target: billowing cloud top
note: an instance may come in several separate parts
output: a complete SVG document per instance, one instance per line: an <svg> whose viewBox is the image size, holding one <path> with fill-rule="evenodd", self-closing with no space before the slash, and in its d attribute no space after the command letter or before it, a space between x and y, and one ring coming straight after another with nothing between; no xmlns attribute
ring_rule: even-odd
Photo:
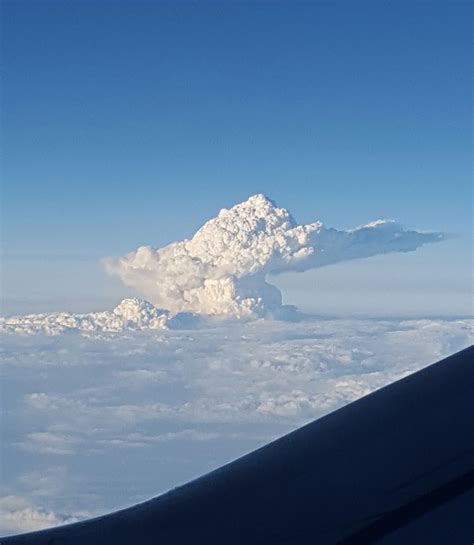
<svg viewBox="0 0 474 545"><path fill-rule="evenodd" d="M392 220L379 220L353 230L341 231L325 227L319 222L299 226L289 212L259 193L229 209L222 209L217 216L204 224L191 239L173 243L161 248L143 246L121 258L104 260L108 271L119 276L125 284L134 288L158 307L166 309L172 313L187 312L210 315L248 316L265 314L281 308L281 292L266 281L266 276L291 271L303 271L342 261L397 251L405 252L414 250L423 244L441 240L444 236L439 233L423 233L406 230Z"/></svg>

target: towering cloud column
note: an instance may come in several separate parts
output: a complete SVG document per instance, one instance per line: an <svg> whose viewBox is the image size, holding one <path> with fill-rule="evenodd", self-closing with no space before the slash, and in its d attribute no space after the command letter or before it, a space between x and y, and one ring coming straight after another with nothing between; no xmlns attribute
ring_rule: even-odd
<svg viewBox="0 0 474 545"><path fill-rule="evenodd" d="M413 251L423 244L443 240L442 233L423 233L406 230L393 221L379 220L353 230L341 231L325 228L321 222L299 226L287 210L280 207L260 193L229 209L222 209L217 216L204 224L191 239L173 243L162 248L143 246L121 258L104 260L108 271L119 276L126 285L133 287L158 307L176 313L185 311L209 315L250 316L277 310L281 307L281 292L266 281L267 276L292 271L300 272L351 259L364 258L384 253Z"/></svg>

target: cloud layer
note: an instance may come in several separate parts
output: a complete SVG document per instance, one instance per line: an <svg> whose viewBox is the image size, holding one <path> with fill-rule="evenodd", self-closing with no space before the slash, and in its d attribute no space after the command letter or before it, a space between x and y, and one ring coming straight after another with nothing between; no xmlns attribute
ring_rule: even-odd
<svg viewBox="0 0 474 545"><path fill-rule="evenodd" d="M471 343L472 320L318 320L309 316L303 321L255 320L225 320L195 315L258 316L282 312L281 293L265 279L286 271L303 271L342 261L395 251L411 251L425 243L439 241L443 235L406 231L392 221L378 221L350 231L327 229L320 222L298 226L290 214L259 194L208 221L192 238L158 249L142 247L123 258L107 261L108 268L155 303L125 298L114 310L81 314L59 313L0 318L1 378L5 387L2 454L5 468L0 501L0 534L32 530L81 519L139 502L206 472L295 428Z"/></svg>
<svg viewBox="0 0 474 545"><path fill-rule="evenodd" d="M39 530L55 526L77 522L81 517L73 517L57 513L33 506L24 497L8 496L0 498L0 526L2 533L9 534L13 534Z"/></svg>
<svg viewBox="0 0 474 545"><path fill-rule="evenodd" d="M300 272L347 260L368 257L383 253L412 251L424 244L441 240L442 233L423 233L406 230L391 220L379 220L353 230L341 231L326 227L320 222L298 225L289 212L262 195L256 195L229 209L222 209L217 216L204 224L191 239L173 243L162 248L143 246L119 259L107 258L105 262L108 271L119 276L125 284L134 288L159 308L168 309L171 313L186 312L209 315L250 316L279 311L282 305L281 292L267 281L267 276L292 271Z"/></svg>
<svg viewBox="0 0 474 545"><path fill-rule="evenodd" d="M46 314L33 314L22 316L0 317L0 331L15 333L32 334L42 332L52 336L66 331L101 332L115 332L127 330L137 330L150 329L155 330L166 329L176 323L181 319L170 317L169 312L158 309L148 302L135 298L128 298L123 300L111 311L95 312L80 314L61 312Z"/></svg>
<svg viewBox="0 0 474 545"><path fill-rule="evenodd" d="M179 330L72 331L57 336L0 334L1 379L3 387L2 448L3 469L0 504L0 534L37 529L94 515L136 503L200 475L334 409L464 347L472 343L472 320L408 320L309 319L295 323L276 320L237 321L209 320L206 328Z"/></svg>

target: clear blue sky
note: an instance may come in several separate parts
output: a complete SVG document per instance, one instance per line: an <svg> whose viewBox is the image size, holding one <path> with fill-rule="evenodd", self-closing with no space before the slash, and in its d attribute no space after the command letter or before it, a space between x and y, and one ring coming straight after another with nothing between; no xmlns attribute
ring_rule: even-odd
<svg viewBox="0 0 474 545"><path fill-rule="evenodd" d="M229 206L259 191L267 194L303 222L319 219L335 227L351 227L379 217L396 218L408 227L442 230L457 234L458 238L407 256L393 256L312 273L297 282L285 278L290 303L319 278L328 302L323 310L372 312L382 304L387 313L416 312L458 314L469 312L471 203L471 15L469 2L389 1L320 2L258 1L251 2L44 1L6 0L3 5L3 48L5 80L3 94L3 248L5 312L100 306L100 297L117 297L121 289L104 275L96 261L102 256L123 254L142 244L160 245L188 236L222 206ZM338 292L354 283L354 291L337 299ZM379 295L369 296L377 278Z"/></svg>

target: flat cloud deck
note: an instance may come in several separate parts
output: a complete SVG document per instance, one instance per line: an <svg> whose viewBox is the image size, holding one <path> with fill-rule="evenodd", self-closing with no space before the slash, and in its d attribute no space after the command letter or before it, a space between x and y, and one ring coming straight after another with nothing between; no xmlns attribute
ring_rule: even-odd
<svg viewBox="0 0 474 545"><path fill-rule="evenodd" d="M336 544L345 545L379 543L383 545L470 545L474 540L474 348L470 347L458 353L356 401L252 453L183 486L142 504L108 515L70 525L2 539L2 545L314 545Z"/></svg>

